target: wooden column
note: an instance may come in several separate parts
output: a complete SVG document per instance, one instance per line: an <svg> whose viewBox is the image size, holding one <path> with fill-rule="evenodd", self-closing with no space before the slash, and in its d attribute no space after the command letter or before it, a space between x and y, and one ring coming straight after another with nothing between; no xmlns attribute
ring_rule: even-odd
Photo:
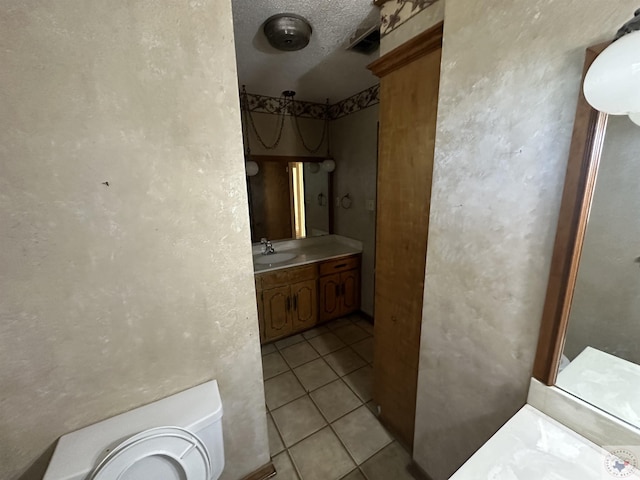
<svg viewBox="0 0 640 480"><path fill-rule="evenodd" d="M380 420L408 447L412 448L413 443L425 269L435 138L442 38L441 23L382 57L368 67L380 78L380 125L377 193L376 257L375 278L375 336L374 399L381 408Z"/></svg>

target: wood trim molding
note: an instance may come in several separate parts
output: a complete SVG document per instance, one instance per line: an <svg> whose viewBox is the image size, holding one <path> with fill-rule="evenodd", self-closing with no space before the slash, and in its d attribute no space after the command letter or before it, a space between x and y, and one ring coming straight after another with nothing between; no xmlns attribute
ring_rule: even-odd
<svg viewBox="0 0 640 480"><path fill-rule="evenodd" d="M381 78L398 69L410 63L420 57L428 54L442 47L443 29L443 21L439 23L422 33L409 40L403 44L389 52L367 66L375 75Z"/></svg>
<svg viewBox="0 0 640 480"><path fill-rule="evenodd" d="M580 88L572 139L566 173L565 182L558 222L546 296L533 372L533 377L547 385L555 384L559 364L564 346L570 311L586 227L594 191L597 172L602 149L607 122L607 115L593 109L587 102ZM611 42L587 48L582 80L594 60Z"/></svg>
<svg viewBox="0 0 640 480"><path fill-rule="evenodd" d="M265 480L274 477L277 473L275 468L272 462L271 462L266 465L253 472L242 479L243 480Z"/></svg>

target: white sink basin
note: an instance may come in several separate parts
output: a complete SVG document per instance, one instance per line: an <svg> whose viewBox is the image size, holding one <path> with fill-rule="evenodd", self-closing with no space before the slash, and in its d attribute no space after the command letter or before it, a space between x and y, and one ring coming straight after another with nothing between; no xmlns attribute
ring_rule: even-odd
<svg viewBox="0 0 640 480"><path fill-rule="evenodd" d="M293 259L297 255L293 253L274 253L276 254L264 255L258 255L254 257L254 263L256 264L263 265L281 263Z"/></svg>

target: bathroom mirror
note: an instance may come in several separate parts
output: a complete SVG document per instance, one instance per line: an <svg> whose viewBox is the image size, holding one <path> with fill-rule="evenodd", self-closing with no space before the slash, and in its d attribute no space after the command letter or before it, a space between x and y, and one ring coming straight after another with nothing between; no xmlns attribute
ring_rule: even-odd
<svg viewBox="0 0 640 480"><path fill-rule="evenodd" d="M640 348L637 343L640 324L636 319L640 311L640 250L640 217L637 213L640 202L640 160L637 154L640 149L640 128L624 116L610 117L591 108L580 91L567 171L534 371L534 377L548 385L553 385L631 424L640 427ZM599 54L609 43L587 48L584 73Z"/></svg>
<svg viewBox="0 0 640 480"><path fill-rule="evenodd" d="M256 175L247 177L252 243L259 242L261 238L276 240L324 235L332 233L332 218L333 214L332 203L332 175L320 166L323 158L305 157L273 156L252 155L250 159L258 164L259 170Z"/></svg>

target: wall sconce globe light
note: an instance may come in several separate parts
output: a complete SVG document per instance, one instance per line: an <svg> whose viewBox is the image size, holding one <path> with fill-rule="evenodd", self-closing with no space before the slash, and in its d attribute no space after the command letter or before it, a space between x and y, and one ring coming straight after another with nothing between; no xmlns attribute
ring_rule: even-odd
<svg viewBox="0 0 640 480"><path fill-rule="evenodd" d="M325 159L325 160L321 162L321 168L326 171L330 173L334 171L336 167L336 162L332 159Z"/></svg>
<svg viewBox="0 0 640 480"><path fill-rule="evenodd" d="M640 112L640 9L635 12L634 18L625 24L618 32L612 44L605 49L595 60L586 74L583 88L585 97L588 103L597 110L612 115L626 115Z"/></svg>
<svg viewBox="0 0 640 480"><path fill-rule="evenodd" d="M247 161L245 164L246 171L246 175L249 176L254 176L258 174L259 170L259 165L254 161Z"/></svg>
<svg viewBox="0 0 640 480"><path fill-rule="evenodd" d="M318 173L320 169L320 164L316 162L311 162L313 163L309 163L309 171L313 174Z"/></svg>

